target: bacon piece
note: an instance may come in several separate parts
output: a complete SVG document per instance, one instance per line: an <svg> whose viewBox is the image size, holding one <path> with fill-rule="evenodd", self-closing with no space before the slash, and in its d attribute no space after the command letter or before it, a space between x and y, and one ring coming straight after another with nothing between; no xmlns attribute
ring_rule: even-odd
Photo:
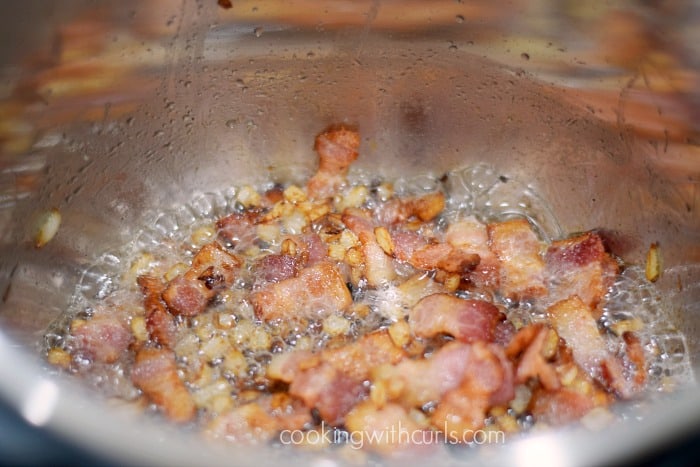
<svg viewBox="0 0 700 467"><path fill-rule="evenodd" d="M312 266L328 258L328 247L317 233L309 232L295 237L296 242L301 248L301 253L302 261L305 266Z"/></svg>
<svg viewBox="0 0 700 467"><path fill-rule="evenodd" d="M214 242L203 246L193 259L191 267L183 274L170 281L162 295L163 299L172 313L187 316L194 316L202 312L213 297L220 291L231 285L235 277L235 272L241 267L241 262L236 256L227 253L218 243Z"/></svg>
<svg viewBox="0 0 700 467"><path fill-rule="evenodd" d="M269 366L266 375L271 378L291 383L296 373L326 363L355 380L360 381L367 379L373 368L386 363L395 364L406 356L405 351L394 344L387 330L383 329L365 335L354 341L336 348L326 349L319 353L302 350L274 356Z"/></svg>
<svg viewBox="0 0 700 467"><path fill-rule="evenodd" d="M148 333L150 339L159 344L164 346L171 347L175 344L177 329L174 318L167 310L165 302L161 299L164 288L164 284L158 279L150 276L138 276L137 282L144 296L144 305L146 313L146 326Z"/></svg>
<svg viewBox="0 0 700 467"><path fill-rule="evenodd" d="M294 256L282 254L269 254L256 261L252 268L252 273L254 277L254 282L253 289L257 289L269 283L276 283L296 276L298 272L300 260Z"/></svg>
<svg viewBox="0 0 700 467"><path fill-rule="evenodd" d="M317 409L322 418L329 423L336 424L342 423L343 417L357 402L366 396L368 390L364 382L370 375L372 369L380 365L396 363L405 357L405 352L394 344L386 330L381 330L366 335L351 343L332 349L325 349L319 354L313 354L307 351L294 352L285 356L275 357L268 368L267 377L291 383L289 389L291 394L301 399L310 407Z"/></svg>
<svg viewBox="0 0 700 467"><path fill-rule="evenodd" d="M457 386L448 390L441 399L435 411L431 417L431 424L444 430L446 434L457 434L460 441L470 441L469 436L475 430L481 428L484 424L487 411L495 403L502 403L512 398L514 393L512 382L508 375L512 370L501 349L495 346L488 347L484 343L480 342L471 346L467 370Z"/></svg>
<svg viewBox="0 0 700 467"><path fill-rule="evenodd" d="M352 232L356 234L361 244L361 250L364 260L364 275L369 286L376 287L395 279L396 273L391 258L381 248L376 239L374 232L374 225L372 219L363 211L359 209L347 208L342 215L342 221Z"/></svg>
<svg viewBox="0 0 700 467"><path fill-rule="evenodd" d="M573 355L574 360L592 377L600 381L624 398L631 398L636 391L636 387L628 382L625 376L621 361L609 352L605 342L599 331L591 309L577 295L568 299L558 302L548 308L547 312L551 322L558 335L565 340Z"/></svg>
<svg viewBox="0 0 700 467"><path fill-rule="evenodd" d="M469 381L465 381L462 385L447 392L431 416L430 421L433 426L444 432L447 440L452 443L472 442L473 433L484 426L487 412L490 406L489 395L473 388Z"/></svg>
<svg viewBox="0 0 700 467"><path fill-rule="evenodd" d="M77 326L73 326L71 330L75 352L96 362L107 363L115 363L132 342L133 337L128 327L119 319L109 316L97 315Z"/></svg>
<svg viewBox="0 0 700 467"><path fill-rule="evenodd" d="M633 383L637 386L637 390L641 390L646 381L647 367L645 353L640 341L637 335L631 332L625 332L623 335L623 339L625 343L626 350L625 354L629 362L634 368L634 378Z"/></svg>
<svg viewBox="0 0 700 467"><path fill-rule="evenodd" d="M409 311L409 324L414 334L419 337L432 337L442 333L450 335L463 342L473 342L478 340L489 341L493 339L496 326L504 317L500 311L491 303L480 300L467 300L446 294L440 293L427 296L421 300Z"/></svg>
<svg viewBox="0 0 700 467"><path fill-rule="evenodd" d="M476 267L480 261L479 255L458 249L447 243L433 243L417 248L410 257L409 262L414 267L424 270L431 270L438 269L450 273L454 273L462 275L466 275Z"/></svg>
<svg viewBox="0 0 700 467"><path fill-rule="evenodd" d="M372 379L376 381L385 380L389 386L401 389L398 399L401 403L409 407L420 407L429 402L439 400L444 393L458 386L466 371L471 351L471 347L467 344L456 342L450 342L443 346L428 358L411 360L405 359L394 365L385 365L378 368L373 372Z"/></svg>
<svg viewBox="0 0 700 467"><path fill-rule="evenodd" d="M270 284L252 295L252 301L257 317L265 321L280 319L292 319L300 317L313 317L326 316L330 313L344 310L352 304L352 297L341 275L335 266L328 262L321 262L316 265L302 269L297 277L289 278L277 283Z"/></svg>
<svg viewBox="0 0 700 467"><path fill-rule="evenodd" d="M296 350L296 351L274 354L266 370L266 377L288 383L292 382L294 378L300 371L317 366L320 362L319 356L307 350Z"/></svg>
<svg viewBox="0 0 700 467"><path fill-rule="evenodd" d="M207 429L208 434L216 438L224 438L230 441L253 443L268 441L283 430L300 430L312 422L310 411L301 401L284 393L276 393L263 396L257 400L240 406L214 419Z"/></svg>
<svg viewBox="0 0 700 467"><path fill-rule="evenodd" d="M502 222L489 224L487 226L490 248L499 260L501 293L506 297L515 300L543 297L548 292L545 286L544 263L540 255L542 244L526 219L519 218Z"/></svg>
<svg viewBox="0 0 700 467"><path fill-rule="evenodd" d="M357 131L345 128L330 129L316 137L314 149L318 152L319 164L317 172L311 177L307 184L307 190L310 197L316 199L328 198L334 195L337 189L344 181L350 164L357 159L360 142L360 137Z"/></svg>
<svg viewBox="0 0 700 467"><path fill-rule="evenodd" d="M397 363L405 357L405 351L395 345L387 330L383 329L363 336L354 342L338 347L324 350L321 354L323 361L328 362L337 369L357 380L364 380L368 378L373 368L386 363L393 364Z"/></svg>
<svg viewBox="0 0 700 467"><path fill-rule="evenodd" d="M546 272L549 284L551 304L575 295L594 310L614 281L619 269L617 263L611 256L607 254L600 236L592 232L588 232L578 236L553 242L545 254ZM600 315L598 311L596 318Z"/></svg>
<svg viewBox="0 0 700 467"><path fill-rule="evenodd" d="M556 391L537 390L533 396L531 406L531 411L536 420L542 422L556 426L563 425L578 420L596 406L594 399L589 396L567 388L562 388Z"/></svg>
<svg viewBox="0 0 700 467"><path fill-rule="evenodd" d="M445 287L425 273L417 273L398 286L396 290L400 293L400 298L402 305L408 308L412 308L423 298L433 294L445 292Z"/></svg>
<svg viewBox="0 0 700 467"><path fill-rule="evenodd" d="M304 371L295 376L289 387L289 393L299 398L309 407L315 408L323 420L333 425L343 424L345 414L368 393L368 389L362 382L340 371L330 364L325 362L318 366Z"/></svg>
<svg viewBox="0 0 700 467"><path fill-rule="evenodd" d="M377 218L381 224L388 225L404 222L414 217L424 222L431 221L443 211L445 206L445 195L441 192L435 192L419 196L400 198L394 198L380 205L377 211Z"/></svg>
<svg viewBox="0 0 700 467"><path fill-rule="evenodd" d="M506 349L506 355L513 358L519 354L524 350L516 369L515 378L516 382L521 383L525 383L531 378L538 378L545 389L551 390L555 390L559 389L561 385L554 366L547 362L542 354L545 341L550 330L546 327L542 325L531 325L520 329Z"/></svg>
<svg viewBox="0 0 700 467"><path fill-rule="evenodd" d="M463 252L475 254L479 256L479 262L474 268L469 275L469 279L477 288L493 290L499 286L499 260L489 247L489 238L486 225L471 217L469 217L449 225L445 234L445 238L446 242Z"/></svg>
<svg viewBox="0 0 700 467"><path fill-rule="evenodd" d="M453 246L447 243L428 243L428 239L415 232L395 229L390 233L394 247L394 256L399 260L407 262L417 269L426 270L440 270L450 273L456 273L462 275L468 274L480 264L480 259L479 255Z"/></svg>
<svg viewBox="0 0 700 467"><path fill-rule="evenodd" d="M493 342L502 346L507 346L508 344L516 334L516 330L513 324L509 320L499 321L494 331L494 335Z"/></svg>
<svg viewBox="0 0 700 467"><path fill-rule="evenodd" d="M427 245L427 239L423 236L416 232L398 229L394 229L390 232L393 245L394 245L394 255L398 260L407 262L410 261L415 251L416 251Z"/></svg>
<svg viewBox="0 0 700 467"><path fill-rule="evenodd" d="M575 361L589 374L594 377L599 375L600 364L609 357L605 342L600 334L595 320L592 315L589 307L576 296L556 303L547 309L547 313L552 325L560 337L564 339L567 345L571 350Z"/></svg>
<svg viewBox="0 0 700 467"><path fill-rule="evenodd" d="M430 446L438 442L437 437L410 417L405 408L400 405L392 403L385 404L380 407L369 401L363 401L353 408L346 416L345 425L352 437L348 440L356 443L363 442L362 447L381 454L397 457L419 454L427 454L432 451Z"/></svg>
<svg viewBox="0 0 700 467"><path fill-rule="evenodd" d="M236 251L244 250L254 244L258 237L256 225L260 217L260 212L256 210L249 210L242 213L233 213L218 220L216 224L218 235L222 242L233 247Z"/></svg>
<svg viewBox="0 0 700 467"><path fill-rule="evenodd" d="M196 413L196 408L192 397L178 375L174 352L166 349L142 348L136 353L134 365L131 370L131 379L135 386L142 390L148 399L158 406L171 421L182 423L192 420Z"/></svg>
<svg viewBox="0 0 700 467"><path fill-rule="evenodd" d="M512 382L512 364L504 357L501 347L478 341L471 345L455 341L445 345L429 357L415 360L403 360L392 366L382 366L372 373L376 381L385 380L390 387L401 389L395 399L408 407L420 407L427 403L440 400L447 392L460 386L465 378L472 378L474 385L488 389L490 398L493 394L499 401L505 398L512 398L513 391Z"/></svg>

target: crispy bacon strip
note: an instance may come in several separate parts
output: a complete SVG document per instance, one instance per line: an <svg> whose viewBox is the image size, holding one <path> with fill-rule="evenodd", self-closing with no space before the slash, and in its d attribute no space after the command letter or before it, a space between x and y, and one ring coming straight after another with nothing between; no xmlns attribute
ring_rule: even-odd
<svg viewBox="0 0 700 467"><path fill-rule="evenodd" d="M441 334L448 334L463 342L473 342L478 340L489 341L493 340L496 325L505 318L502 314L492 303L480 300L465 300L452 295L439 293L427 296L421 300L409 311L409 324L414 334L419 337L431 337Z"/></svg>
<svg viewBox="0 0 700 467"><path fill-rule="evenodd" d="M196 408L192 397L178 375L174 352L166 349L142 348L136 354L134 365L131 370L131 379L135 386L142 390L148 399L158 406L171 421L181 423L187 422L193 419L196 413Z"/></svg>
<svg viewBox="0 0 700 467"><path fill-rule="evenodd" d="M315 265L301 270L297 276L274 283L268 285L252 295L252 301L257 317L263 320L268 321L279 319L292 319L311 316L315 317L324 316L335 311L344 310L352 304L352 298L343 278L335 266L328 262L322 262Z"/></svg>
<svg viewBox="0 0 700 467"><path fill-rule="evenodd" d="M547 290L545 284L544 263L540 255L542 244L526 219L519 218L487 225L490 247L499 260L501 293L506 297L516 300L546 296Z"/></svg>
<svg viewBox="0 0 700 467"><path fill-rule="evenodd" d="M170 281L162 295L163 299L172 313L187 316L194 316L202 312L213 297L220 291L230 286L233 282L236 272L240 267L242 263L237 257L227 252L218 244L214 242L203 246L193 259L190 269L183 274Z"/></svg>
<svg viewBox="0 0 700 467"><path fill-rule="evenodd" d="M340 128L329 130L317 136L315 142L315 149L319 156L319 166L317 171L310 179L307 184L307 190L310 197L316 199L321 199L333 196L338 187L344 182L350 164L357 159L360 142L360 137L357 131L345 128Z"/></svg>

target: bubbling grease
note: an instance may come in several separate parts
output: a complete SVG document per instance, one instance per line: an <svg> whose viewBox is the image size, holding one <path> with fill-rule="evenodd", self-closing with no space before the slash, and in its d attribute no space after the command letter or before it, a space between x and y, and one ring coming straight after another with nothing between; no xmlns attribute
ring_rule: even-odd
<svg viewBox="0 0 700 467"><path fill-rule="evenodd" d="M181 374L188 383L197 404L208 408L210 413L219 413L236 404L245 402L250 392L266 390L265 368L274 354L297 349L317 350L334 345L340 335L343 342L392 325L409 311L392 284L371 289L363 280L351 287L353 304L349 312L301 322L293 327L258 321L246 296L255 278L249 259L231 288L221 293L206 311L190 320L188 330L174 348ZM194 196L191 203L153 214L154 222L144 227L132 242L115 251L105 253L86 271L77 287L71 306L47 331L44 342L46 352L56 349L70 350L70 324L77 319L88 319L99 306L135 310L142 308L143 297L136 284L136 276L148 271L159 271L168 276L181 271L203 244L216 238L214 224L218 218L242 209L257 194L272 188L271 184L253 188L240 187ZM436 229L443 229L450 222L472 215L482 222L493 222L516 216L526 217L544 242L549 242L565 234L543 199L529 185L499 174L487 165L476 165L437 176L424 176L412 179L378 180L365 173L353 172L340 197L364 190L364 205L372 210L392 195L417 195L439 190L446 194L446 207L437 220ZM643 267L627 265L607 294L600 325L608 331L604 333L609 349L614 352L620 345L615 328L634 323L649 366L647 387L650 394L664 392L693 379L684 335L673 326L663 299L653 285L645 280ZM125 362L105 365L75 358L69 369L108 396L134 402L140 393L130 382ZM476 292L459 291L460 297L491 300L505 311L509 321L519 326L544 320L544 305L534 302L513 302L498 296L483 296ZM277 232L255 242L254 251L244 252L252 258L280 251L279 234L298 233L299 226L291 219ZM533 421L525 415L517 419L522 429L528 429ZM398 268L397 273L403 280L416 271ZM134 311L131 323L135 325L138 313Z"/></svg>

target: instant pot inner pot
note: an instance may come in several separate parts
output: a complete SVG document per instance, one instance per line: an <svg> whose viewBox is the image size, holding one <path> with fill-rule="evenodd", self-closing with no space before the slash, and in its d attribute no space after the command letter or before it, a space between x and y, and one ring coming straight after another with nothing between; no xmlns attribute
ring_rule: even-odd
<svg viewBox="0 0 700 467"><path fill-rule="evenodd" d="M45 367L39 355L47 328L74 303L76 294L98 293L104 265L121 261L113 253L136 241L144 230L152 230L161 216L211 193L223 193L231 187L272 181L301 183L315 171L314 136L333 123L357 126L361 135L360 157L352 170L390 179L441 175L454 169L486 165L505 180L516 180L539 197L565 233L603 228L615 253L631 264L643 265L651 243L659 244L664 268L657 286L669 306L669 329L680 330L675 357L696 361L698 353L698 304L700 296L700 226L695 206L688 206L676 180L653 164L656 146L597 121L594 114L563 105L557 93L526 75L465 53L444 50L445 45L405 43L367 36L361 50L341 42L328 47L315 43L311 50L303 41L272 51L260 42L245 43L233 50L206 43L197 60L191 60L186 49L162 70L133 70L134 88L123 86L96 105L96 99L76 102L85 112L72 112L71 122L41 116L38 141L30 155L41 167L41 182L35 192L18 202L10 228L12 239L4 244L0 276L2 333L19 346L30 367L26 382L49 381L56 386L55 402L40 421L69 437L115 453L126 439L153 451L149 462L194 458L184 447L198 442L174 432L165 437L149 422L139 427L137 440L129 431L135 421L122 420L118 410L103 404L99 397ZM40 250L33 247L34 218L51 208L60 211L62 221L56 236ZM622 447L636 444L614 429L600 433L576 434L558 445L613 436ZM77 413L80 407L98 408L116 421L108 428L92 419L97 413ZM520 452L516 442L498 454L490 447L465 453L469 457ZM676 419L676 428L683 428L700 415L697 404L685 418ZM646 417L662 417L653 402L642 410ZM208 453L212 461L227 459L216 449ZM100 118L89 117L96 106L103 106ZM535 449L540 438L523 439ZM248 456L263 456L267 453L243 451ZM1 385L25 384L4 379ZM328 462L333 453L319 457Z"/></svg>

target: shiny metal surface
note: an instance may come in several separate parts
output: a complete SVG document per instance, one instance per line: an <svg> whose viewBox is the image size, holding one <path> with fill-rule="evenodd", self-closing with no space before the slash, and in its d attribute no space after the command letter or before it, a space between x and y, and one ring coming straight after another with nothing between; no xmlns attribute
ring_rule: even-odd
<svg viewBox="0 0 700 467"><path fill-rule="evenodd" d="M548 2L518 2L516 11L452 1L402 7L396 2L329 2L316 15L308 15L309 2L289 2L282 10L254 2L236 2L230 11L212 2L91 2L66 2L61 9L30 2L16 13L15 38L36 29L36 41L1 54L4 79L0 105L0 393L30 422L126 463L162 465L202 464L231 465L289 459L287 453L205 445L195 437L120 413L74 382L47 369L38 352L44 329L67 307L85 270L103 254L129 242L162 211L188 202L196 195L263 180L299 181L311 174L315 163L311 142L320 129L339 121L359 126L363 139L357 169L388 177L433 174L485 162L506 176L529 183L547 202L566 232L602 228L614 234L616 251L629 263L642 264L651 242L661 245L664 271L659 284L673 308L675 324L687 334L692 362L700 354L700 156L697 111L697 56L682 47L694 34L687 17L677 19L674 48L649 40L601 60L590 44L596 17L603 25L616 12L560 12ZM601 432L573 431L548 432L466 453L456 464L581 465L609 463L664 443L700 425L700 393L692 388L652 404L641 423L633 418ZM55 207L63 217L57 236L42 249L32 247L35 217ZM567 24L589 24L576 33L530 36L538 24ZM630 28L647 32L649 12L626 5ZM336 465L329 454L298 453L300 464ZM565 50L551 54L546 41L554 42Z"/></svg>

